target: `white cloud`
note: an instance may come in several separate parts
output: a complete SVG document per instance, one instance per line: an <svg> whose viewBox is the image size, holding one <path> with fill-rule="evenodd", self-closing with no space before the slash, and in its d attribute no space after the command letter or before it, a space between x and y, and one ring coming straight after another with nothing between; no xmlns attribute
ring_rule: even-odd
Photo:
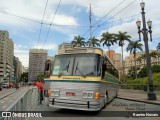
<svg viewBox="0 0 160 120"><path fill-rule="evenodd" d="M56 24L60 24L79 25L78 21L79 22L88 24L82 18L82 10L87 12L83 13L83 17L88 17L89 7L90 2L92 6L93 20L94 21L98 20L108 13L123 0L98 0L100 1L94 0L63 0L53 22ZM0 11L8 12L16 15L21 16L41 22L46 2L46 0L1 0ZM36 24L32 22L8 15L6 14L0 13L0 25L4 26L8 26L13 31L12 36L20 36L25 39L29 40L31 38L27 38L27 33L16 35L19 34L18 28L22 32L25 28L29 32L36 33L39 28L40 24ZM107 31L115 33L119 31L126 32L131 35L133 40L138 40L138 35L136 25L137 16L122 20L116 22L110 23L108 29L98 30L102 33ZM152 27L153 34L153 38L156 38L160 36L159 33L160 29L159 24L160 26L160 19L159 15L160 11L159 7L160 1L154 0L143 0L146 4L145 8L146 14L146 20L151 19L153 22L153 29ZM106 17L101 21L103 22L107 19L112 17L111 21L122 18L130 16L137 14L141 12L140 3L142 1L137 1L127 8L121 12L120 11L130 3L135 0L126 0L123 4L118 7ZM27 42L26 45L17 44L15 48L15 53L20 59L24 65L27 65L28 53L29 48L34 47L32 48L37 48L37 46L29 46ZM54 14L59 1L57 0L49 0L48 3L44 20L45 22L50 23ZM60 27L56 26L52 26L52 30L63 33L67 35L73 40L74 35L78 34L79 29L71 27L60 26ZM58 45L53 44L47 44L44 49L51 50L56 50ZM63 8L69 6L75 12L68 11L64 11ZM118 52L120 51L120 47L112 47ZM39 48L43 48L43 44L38 47ZM150 46L153 46L152 43L149 43ZM128 54L125 51L124 55ZM141 21L141 14L139 18ZM157 39L156 42L160 42ZM82 29L81 31L83 31L83 27ZM116 15L113 17L111 16ZM77 13L77 15L74 14ZM75 13L73 14L70 13Z"/></svg>
<svg viewBox="0 0 160 120"><path fill-rule="evenodd" d="M37 46L36 45L31 47L27 46L28 45L23 46L22 44L14 44L15 48L14 46L14 55L19 58L19 59L22 63L23 66L28 67L29 61L29 48L33 48L37 49ZM45 45L44 49L49 50L56 50L58 46L54 44L47 44ZM38 47L38 49L39 49L43 48L43 46L41 43Z"/></svg>
<svg viewBox="0 0 160 120"><path fill-rule="evenodd" d="M39 44L37 48L37 45L32 46L31 48L38 49L42 49L42 48L46 50L55 50L59 47L55 44L46 44L44 47L44 44Z"/></svg>
<svg viewBox="0 0 160 120"><path fill-rule="evenodd" d="M23 66L28 67L29 59L29 52L28 48L30 47L27 46L23 47L23 45L19 44L14 44L14 55L19 58L19 59L22 63Z"/></svg>

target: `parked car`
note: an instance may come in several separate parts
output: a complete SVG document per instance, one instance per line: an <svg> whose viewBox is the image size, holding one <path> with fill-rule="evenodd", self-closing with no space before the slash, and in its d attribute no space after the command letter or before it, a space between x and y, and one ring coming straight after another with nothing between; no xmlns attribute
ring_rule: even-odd
<svg viewBox="0 0 160 120"><path fill-rule="evenodd" d="M8 87L8 83L3 83L2 86L3 88L7 88Z"/></svg>

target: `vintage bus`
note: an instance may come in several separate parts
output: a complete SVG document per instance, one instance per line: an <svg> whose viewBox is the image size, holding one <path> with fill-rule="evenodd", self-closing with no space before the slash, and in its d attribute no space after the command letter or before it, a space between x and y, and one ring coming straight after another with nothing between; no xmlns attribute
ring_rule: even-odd
<svg viewBox="0 0 160 120"><path fill-rule="evenodd" d="M106 106L107 102L110 102L113 98L117 96L118 86L119 82L117 69L114 67L112 63L103 51L103 50L99 48L89 47L75 47L77 48L73 48L58 50L58 51L55 56L53 64L50 63L50 61L46 61L45 70L45 74L46 78L44 79L45 91L44 90L47 103L50 107L61 108L92 111L97 111Z"/></svg>

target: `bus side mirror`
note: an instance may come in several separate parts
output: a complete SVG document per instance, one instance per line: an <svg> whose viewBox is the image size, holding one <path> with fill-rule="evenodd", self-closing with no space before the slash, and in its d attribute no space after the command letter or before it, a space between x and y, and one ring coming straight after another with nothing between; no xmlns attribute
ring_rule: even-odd
<svg viewBox="0 0 160 120"><path fill-rule="evenodd" d="M103 63L102 70L104 72L107 70L106 65L106 63Z"/></svg>
<svg viewBox="0 0 160 120"><path fill-rule="evenodd" d="M45 77L49 77L51 73L51 61L49 60L48 59L45 63L45 69L44 73Z"/></svg>

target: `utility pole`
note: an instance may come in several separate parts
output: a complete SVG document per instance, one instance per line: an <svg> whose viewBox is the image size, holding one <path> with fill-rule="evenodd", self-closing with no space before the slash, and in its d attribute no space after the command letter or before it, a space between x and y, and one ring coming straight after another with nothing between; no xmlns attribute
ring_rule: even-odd
<svg viewBox="0 0 160 120"><path fill-rule="evenodd" d="M93 44L91 39L92 37L92 17L91 19L92 15L91 8L91 3L90 6L90 11L89 15L90 27L90 43L93 48Z"/></svg>
<svg viewBox="0 0 160 120"><path fill-rule="evenodd" d="M140 26L141 28L141 21L138 21L136 22L138 30L139 38L141 41L141 33L142 33L145 46L146 60L147 65L148 79L148 89L149 87L148 92L148 100L156 100L156 98L157 100L156 95L154 91L153 84L152 75L151 66L151 62L149 54L148 38L148 34L150 34L150 39L152 42L152 32L151 28L152 24L152 21L149 20L147 23L148 25L149 31L146 27L145 10L144 12L145 3L143 2L141 3L140 4L141 8L142 12L141 11L142 17L143 28L141 30Z"/></svg>

